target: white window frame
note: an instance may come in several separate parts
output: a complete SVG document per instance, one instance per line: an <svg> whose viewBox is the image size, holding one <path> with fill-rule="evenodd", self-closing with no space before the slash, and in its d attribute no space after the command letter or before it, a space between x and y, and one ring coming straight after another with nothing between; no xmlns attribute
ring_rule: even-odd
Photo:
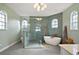
<svg viewBox="0 0 79 59"><path fill-rule="evenodd" d="M73 11L72 13L71 11L70 18L70 30L78 30L78 12L77 11Z"/></svg>
<svg viewBox="0 0 79 59"><path fill-rule="evenodd" d="M36 32L41 31L41 25L39 24L37 24L35 28L35 30Z"/></svg>
<svg viewBox="0 0 79 59"><path fill-rule="evenodd" d="M54 28L58 28L58 19L52 19L51 27Z"/></svg>
<svg viewBox="0 0 79 59"><path fill-rule="evenodd" d="M6 30L7 28L7 15L5 11L1 10L0 11L0 30Z"/></svg>

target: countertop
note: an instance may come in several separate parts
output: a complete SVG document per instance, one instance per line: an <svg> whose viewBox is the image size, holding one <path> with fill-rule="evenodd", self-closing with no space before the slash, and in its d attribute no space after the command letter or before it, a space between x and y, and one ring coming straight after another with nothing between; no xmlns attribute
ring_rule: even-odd
<svg viewBox="0 0 79 59"><path fill-rule="evenodd" d="M77 55L79 52L79 44L59 44L60 47L64 49L70 53L74 55Z"/></svg>

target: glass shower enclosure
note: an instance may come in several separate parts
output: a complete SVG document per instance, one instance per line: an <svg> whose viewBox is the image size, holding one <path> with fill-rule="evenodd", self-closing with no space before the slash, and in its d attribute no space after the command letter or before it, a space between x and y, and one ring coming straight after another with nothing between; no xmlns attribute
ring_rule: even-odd
<svg viewBox="0 0 79 59"><path fill-rule="evenodd" d="M41 25L38 21L34 19L29 19L31 20L27 19L22 21L25 21L23 22L22 23L22 27L23 25L22 29L23 39L23 44L24 48L35 48L42 47L42 36L41 32L42 34L41 29Z"/></svg>

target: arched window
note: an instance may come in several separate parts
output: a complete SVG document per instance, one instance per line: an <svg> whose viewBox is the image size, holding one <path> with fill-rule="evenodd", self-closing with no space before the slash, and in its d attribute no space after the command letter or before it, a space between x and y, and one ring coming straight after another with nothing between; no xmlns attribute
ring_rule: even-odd
<svg viewBox="0 0 79 59"><path fill-rule="evenodd" d="M70 18L70 29L73 30L78 30L78 12L77 11L73 11L72 13L71 11Z"/></svg>
<svg viewBox="0 0 79 59"><path fill-rule="evenodd" d="M28 24L27 20L23 20L22 23L22 28L27 28Z"/></svg>
<svg viewBox="0 0 79 59"><path fill-rule="evenodd" d="M2 11L0 11L0 30L3 30L7 28L7 16L6 12Z"/></svg>
<svg viewBox="0 0 79 59"><path fill-rule="evenodd" d="M52 28L58 28L58 19L53 19L51 24L52 26Z"/></svg>

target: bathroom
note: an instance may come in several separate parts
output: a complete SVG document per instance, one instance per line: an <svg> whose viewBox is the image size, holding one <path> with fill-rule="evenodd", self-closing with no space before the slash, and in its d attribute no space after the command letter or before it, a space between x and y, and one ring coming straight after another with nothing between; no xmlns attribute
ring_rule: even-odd
<svg viewBox="0 0 79 59"><path fill-rule="evenodd" d="M26 24L27 23L25 26L27 28L23 28L22 32L23 34L23 44L25 48L29 48L29 47L33 48L31 47L35 48L34 47L36 48L41 47L42 44L46 43L44 39L44 36L50 36L50 37L54 34L55 34L59 37L61 38L62 36L62 13L57 14L48 16L33 16L22 18L23 20L21 22L24 20L26 20ZM57 24L54 24L54 27L52 27L52 21L55 19L57 19ZM25 25L21 25L23 26ZM27 24L28 24L29 25L27 25Z"/></svg>

